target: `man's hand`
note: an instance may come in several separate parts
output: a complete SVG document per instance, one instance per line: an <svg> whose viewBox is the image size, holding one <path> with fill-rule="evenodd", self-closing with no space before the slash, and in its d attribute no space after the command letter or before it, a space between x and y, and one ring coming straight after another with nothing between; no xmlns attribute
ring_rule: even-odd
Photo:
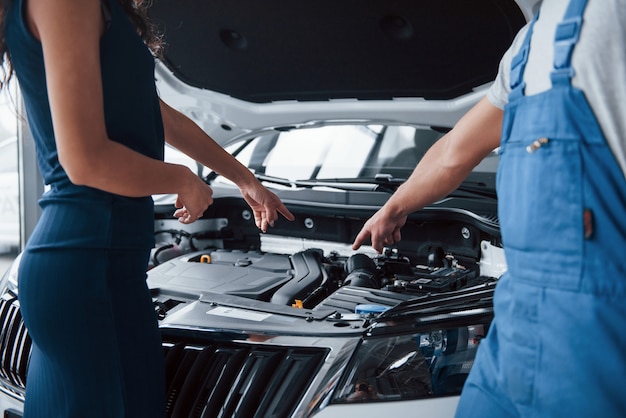
<svg viewBox="0 0 626 418"><path fill-rule="evenodd" d="M383 207L377 212L366 222L356 238L352 246L352 250L356 250L370 239L373 248L380 254L385 246L392 245L401 240L401 229L406 222L408 216L399 214L395 215L388 207Z"/></svg>

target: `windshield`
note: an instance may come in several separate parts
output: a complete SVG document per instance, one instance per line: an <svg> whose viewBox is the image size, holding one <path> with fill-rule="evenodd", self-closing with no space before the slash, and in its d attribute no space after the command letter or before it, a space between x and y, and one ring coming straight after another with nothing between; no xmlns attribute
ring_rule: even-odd
<svg viewBox="0 0 626 418"><path fill-rule="evenodd" d="M288 186L307 185L306 181L320 182L325 180L346 182L353 181L372 183L376 179L380 185L383 180L397 186L410 175L416 165L426 152L449 129L419 126L346 124L285 130L269 131L251 138L243 139L225 148L262 180L278 179L272 183ZM498 164L498 150L496 149L476 167L468 179L469 186L491 189L495 186L495 175ZM174 149L166 147L166 160L186 165L203 177L209 175L210 171ZM231 183L214 172L215 181L222 183Z"/></svg>
<svg viewBox="0 0 626 418"><path fill-rule="evenodd" d="M407 178L426 151L443 133L426 127L367 125L339 125L269 133L255 138L236 153L238 159L256 173L291 180L302 180L344 178L371 178L381 174L391 175L395 178Z"/></svg>

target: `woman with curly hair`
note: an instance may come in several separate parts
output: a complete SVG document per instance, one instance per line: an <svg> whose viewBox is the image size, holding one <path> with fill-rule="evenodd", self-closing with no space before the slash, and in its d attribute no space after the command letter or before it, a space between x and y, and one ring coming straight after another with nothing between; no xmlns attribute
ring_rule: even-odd
<svg viewBox="0 0 626 418"><path fill-rule="evenodd" d="M154 82L154 65L160 42L146 19L146 2L126 0L3 0L1 14L0 52L6 72L4 83L15 73L24 99L27 118L35 140L40 170L49 190L41 198L42 215L23 252L19 272L19 299L22 314L33 343L27 379L25 417L97 417L156 418L165 416L165 393L163 355L156 316L145 280L149 252L153 245L153 194L177 193L177 218L183 223L191 223L200 217L213 200L210 187L187 167L163 162L164 141L235 182L253 210L257 226L264 232L281 214L291 220L293 216L276 195L269 191L243 166L186 117L159 99Z"/></svg>

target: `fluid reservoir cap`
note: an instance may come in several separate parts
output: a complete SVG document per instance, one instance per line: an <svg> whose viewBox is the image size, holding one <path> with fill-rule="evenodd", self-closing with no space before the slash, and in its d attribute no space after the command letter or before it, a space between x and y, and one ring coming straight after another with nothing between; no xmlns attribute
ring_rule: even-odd
<svg viewBox="0 0 626 418"><path fill-rule="evenodd" d="M388 306L372 304L360 304L355 307L355 312L356 314L367 315L371 314L376 315L374 314L379 314L389 309L389 307Z"/></svg>
<svg viewBox="0 0 626 418"><path fill-rule="evenodd" d="M238 259L234 264L235 266L242 267L247 267L251 265L252 263L252 261L250 259L246 258L244 259Z"/></svg>

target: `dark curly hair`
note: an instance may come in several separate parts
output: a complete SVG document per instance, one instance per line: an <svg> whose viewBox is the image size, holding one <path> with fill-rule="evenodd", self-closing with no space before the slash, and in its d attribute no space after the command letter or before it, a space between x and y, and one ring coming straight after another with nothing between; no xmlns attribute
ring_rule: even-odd
<svg viewBox="0 0 626 418"><path fill-rule="evenodd" d="M135 26L138 33L156 57L160 57L162 52L162 38L158 33L155 26L149 21L147 11L151 4L151 0L117 0ZM13 74L13 70L4 35L4 31L6 12L10 3L13 0L0 0L0 91L8 83Z"/></svg>

